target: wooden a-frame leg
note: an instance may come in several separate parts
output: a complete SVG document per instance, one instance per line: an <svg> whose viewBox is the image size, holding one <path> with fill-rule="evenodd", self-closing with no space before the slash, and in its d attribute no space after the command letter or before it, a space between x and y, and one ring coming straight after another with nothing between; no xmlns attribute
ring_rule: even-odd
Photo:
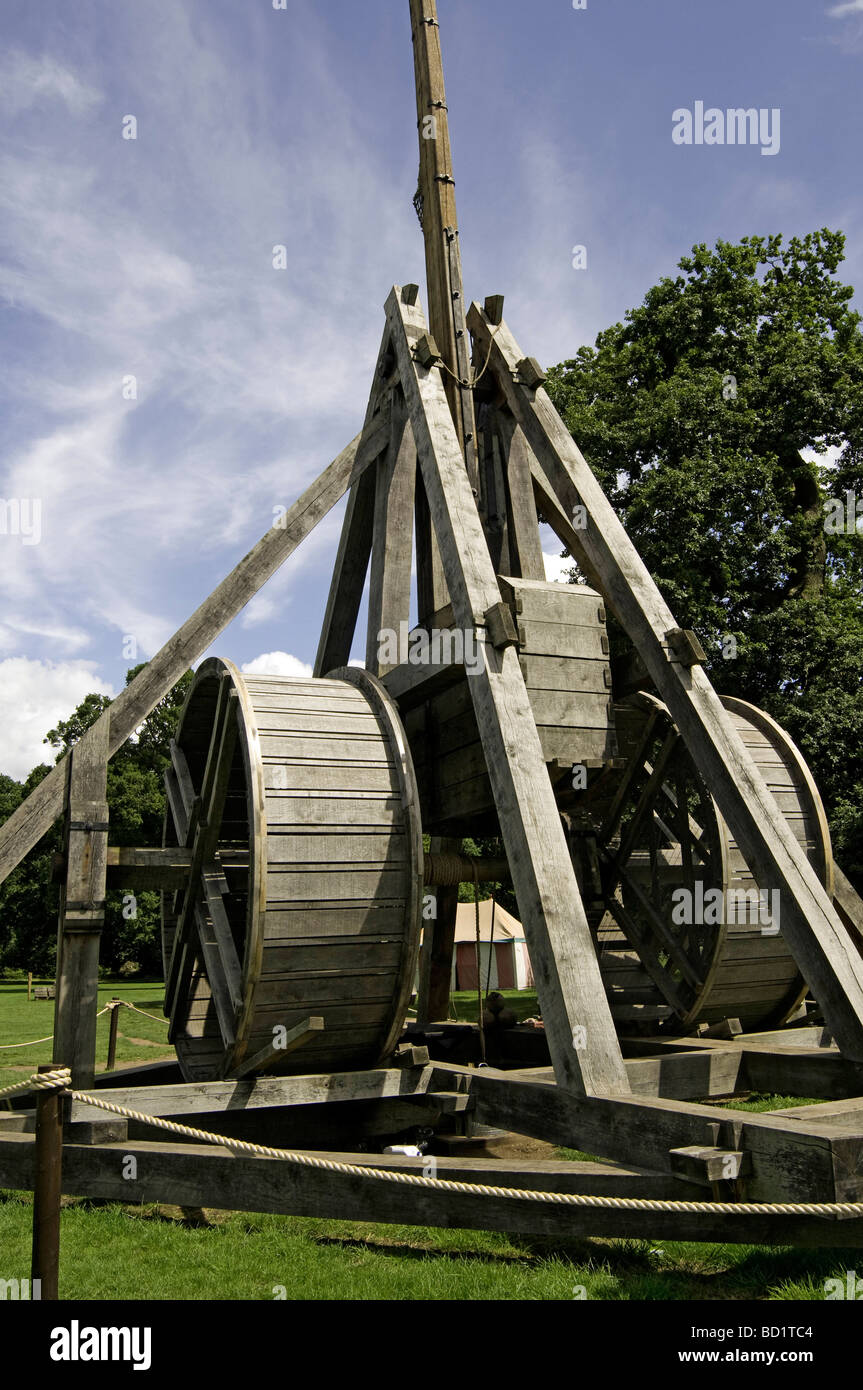
<svg viewBox="0 0 863 1390"><path fill-rule="evenodd" d="M314 677L322 677L332 670L348 665L372 546L376 496L376 477L384 449L389 451L391 440L391 394L388 380L392 373L392 352L388 332L386 328L381 341L363 427L364 437L375 431L378 439L378 467L366 469L351 488L346 509L313 671Z"/></svg>
<svg viewBox="0 0 863 1390"><path fill-rule="evenodd" d="M450 589L456 622L471 646L468 680L515 890L532 960L557 1084L587 1094L629 1093L629 1085L587 921L578 890L517 654L511 645L497 651L485 636L486 613L501 600L477 508L458 444L438 368L424 369L412 357L412 345L427 330L419 306L404 303L398 287L387 300L387 313L430 507Z"/></svg>
<svg viewBox="0 0 863 1390"><path fill-rule="evenodd" d="M376 676L384 673L379 658L382 630L391 630L398 636L401 622L409 622L410 612L413 523L417 459L411 430L404 408L394 405L392 412L392 436L389 450L378 462L376 473L376 495L374 513L374 531L369 588L366 669Z"/></svg>
<svg viewBox="0 0 863 1390"><path fill-rule="evenodd" d="M101 717L70 751L67 802L66 846L67 866L61 897L58 935L53 1060L71 1067L73 1087L86 1089L94 1083L95 1067L99 951L105 913L108 813L106 796L109 722Z"/></svg>
<svg viewBox="0 0 863 1390"><path fill-rule="evenodd" d="M782 931L802 972L820 1003L831 1031L847 1057L863 1061L863 961L700 665L683 665L668 639L677 624L612 507L542 387L530 388L519 377L519 363L525 359L505 323L493 327L478 304L472 305L468 322L480 352L491 351L490 366L558 501L563 518L551 506L546 517L600 589L638 651L757 880L779 890ZM574 527L569 520L576 516L587 525Z"/></svg>

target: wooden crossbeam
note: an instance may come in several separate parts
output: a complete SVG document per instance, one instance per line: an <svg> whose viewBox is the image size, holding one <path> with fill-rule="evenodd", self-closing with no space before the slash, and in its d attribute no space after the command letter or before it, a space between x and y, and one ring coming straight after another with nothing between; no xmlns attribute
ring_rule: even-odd
<svg viewBox="0 0 863 1390"><path fill-rule="evenodd" d="M263 537L119 695L102 717L109 731L109 756L114 754L190 666L196 661L389 443L389 420L385 412L364 428ZM63 758L0 828L0 883L4 880L61 814L68 768Z"/></svg>
<svg viewBox="0 0 863 1390"><path fill-rule="evenodd" d="M466 635L477 638L478 667L467 679L533 965L552 1058L560 1084L582 1092L627 1092L628 1084L585 913L580 898L516 650L510 646L498 650L485 641L485 613L500 602L500 594L474 498L452 424L439 368L422 368L412 357L412 346L427 329L419 305L405 303L397 286L387 300L387 313L427 495L444 564L456 622Z"/></svg>
<svg viewBox="0 0 863 1390"><path fill-rule="evenodd" d="M490 352L490 368L540 465L566 519L545 514L590 578L600 589L642 657L657 688L757 880L780 890L782 932L845 1054L863 1061L863 961L700 665L685 666L674 655L666 635L678 626L617 516L541 385L531 389L519 379L518 366L524 357L506 324L492 325L479 304L472 305L468 321L479 352ZM576 507L583 507L589 522L585 528L570 524Z"/></svg>

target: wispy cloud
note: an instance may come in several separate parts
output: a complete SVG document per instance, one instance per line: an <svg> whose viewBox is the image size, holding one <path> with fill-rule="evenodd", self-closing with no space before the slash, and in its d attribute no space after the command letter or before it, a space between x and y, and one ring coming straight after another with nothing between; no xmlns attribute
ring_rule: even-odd
<svg viewBox="0 0 863 1390"><path fill-rule="evenodd" d="M54 56L46 53L39 55L27 53L19 49L10 49L0 58L0 107L7 114L15 115L31 107L60 102L74 115L84 114L101 102L102 94L92 87Z"/></svg>
<svg viewBox="0 0 863 1390"><path fill-rule="evenodd" d="M829 16L835 18L841 18L856 13L863 14L863 0L843 0L843 2L833 6L828 11Z"/></svg>

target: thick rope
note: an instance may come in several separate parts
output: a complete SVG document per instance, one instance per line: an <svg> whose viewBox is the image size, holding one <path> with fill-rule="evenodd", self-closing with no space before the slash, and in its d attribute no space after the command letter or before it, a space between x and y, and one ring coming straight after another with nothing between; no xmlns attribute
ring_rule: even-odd
<svg viewBox="0 0 863 1390"><path fill-rule="evenodd" d="M64 1089L72 1083L71 1070L67 1068L59 1068L48 1072L34 1074L29 1078L0 1090L0 1099L19 1093L29 1092L35 1090L45 1090Z"/></svg>
<svg viewBox="0 0 863 1390"><path fill-rule="evenodd" d="M361 1166L217 1135L175 1122L129 1109L83 1092L71 1091L72 1098L84 1105L89 1105L190 1138L244 1153L279 1159L297 1165L373 1180L442 1190L469 1195L591 1208L734 1215L780 1215L825 1217L863 1217L863 1203L812 1203L790 1204L697 1202L592 1196L505 1188Z"/></svg>
<svg viewBox="0 0 863 1390"><path fill-rule="evenodd" d="M123 1000L119 1000L118 1003L164 1026L169 1026L170 1020L153 1015L139 1008L128 1001Z"/></svg>
<svg viewBox="0 0 863 1390"><path fill-rule="evenodd" d="M46 1037L21 1043L0 1045L0 1050L10 1050L32 1046L44 1042L53 1040L54 1034L46 1036ZM97 1018L117 1005L113 1002L108 1004L96 1014ZM118 1001L118 1003L125 1003L125 1001Z"/></svg>
<svg viewBox="0 0 863 1390"><path fill-rule="evenodd" d="M593 1196L498 1187L362 1166L276 1148L215 1134L118 1105L88 1093L73 1090L69 1093L75 1101L180 1135L238 1152L282 1160L300 1166L340 1173L365 1179L436 1189L475 1196L586 1208L696 1214L810 1216L829 1219L863 1217L863 1203L767 1203L683 1201ZM64 1089L71 1081L71 1071L65 1067L49 1072L35 1074L28 1079L0 1092L0 1097L28 1090Z"/></svg>

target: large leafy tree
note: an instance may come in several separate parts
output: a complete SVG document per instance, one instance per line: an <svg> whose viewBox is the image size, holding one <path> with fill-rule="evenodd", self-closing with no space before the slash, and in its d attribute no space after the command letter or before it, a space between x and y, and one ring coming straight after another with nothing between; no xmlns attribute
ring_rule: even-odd
<svg viewBox="0 0 863 1390"><path fill-rule="evenodd" d="M169 747L193 673L187 672L109 762L107 790L111 843L121 845L160 844L164 810L163 773L169 762ZM53 856L61 846L61 829L58 823L0 887L0 965L49 973L55 969L58 886L51 882ZM161 970L159 894L152 892L108 893L100 959L102 965L115 970L126 962L135 962L148 973ZM111 703L105 695L88 694L70 717L48 732L45 740L55 751L55 762L64 756ZM0 822L5 819L50 769L40 764L23 785L0 775ZM127 673L127 685L142 667L137 665Z"/></svg>
<svg viewBox="0 0 863 1390"><path fill-rule="evenodd" d="M863 503L863 339L860 316L849 306L854 291L837 277L845 246L842 234L824 229L801 238L747 237L738 244L697 245L679 264L680 275L662 279L637 307L549 375L551 397L592 466L679 622L697 631L708 653L708 672L719 690L762 705L788 728L811 764L828 808L837 857L858 880L863 880L863 540L854 530L848 493ZM850 524L841 530L825 524L839 514Z"/></svg>

